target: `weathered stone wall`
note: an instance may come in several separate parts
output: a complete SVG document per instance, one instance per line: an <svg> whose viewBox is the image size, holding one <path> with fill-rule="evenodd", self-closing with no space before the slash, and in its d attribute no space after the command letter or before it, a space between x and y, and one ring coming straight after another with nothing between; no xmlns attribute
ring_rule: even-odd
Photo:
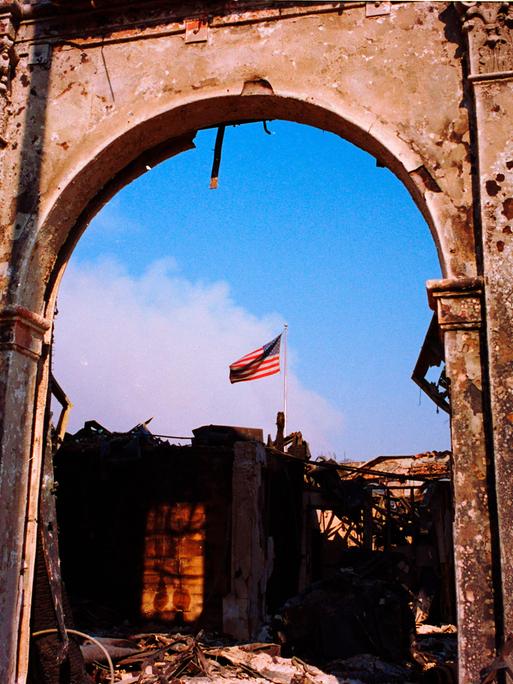
<svg viewBox="0 0 513 684"><path fill-rule="evenodd" d="M206 2L113 1L79 2L43 0L0 2L0 301L3 308L0 314L0 500L7 501L0 523L1 572L5 580L0 598L0 680L24 682L42 429L48 369L47 356L57 286L72 249L93 214L119 189L154 163L190 147L197 129L238 120L284 118L336 132L373 154L405 183L431 228L446 281L431 287L436 306L461 294L483 306L479 324L471 320L445 329L447 361L455 409L452 425L455 479L465 473L463 488L456 488L456 533L465 574L479 585L487 609L476 632L475 619L479 614L460 582L460 681L473 681L491 656L495 637L500 644L504 614L501 598L512 601L510 559L513 543L506 525L511 498L509 465L513 403L513 356L511 352L511 236L513 228L513 153L511 149L512 19L503 3L464 4L443 2L341 3ZM466 500L471 491L474 517L462 515ZM485 538L471 539L483 529Z"/></svg>
<svg viewBox="0 0 513 684"><path fill-rule="evenodd" d="M475 275L471 206L468 117L457 42L446 40L456 21L442 3L404 3L393 4L390 15L367 17L364 2L340 11L326 11L325 6L291 9L279 16L276 10L231 14L213 10L206 42L185 42L183 18L188 6L158 13L154 23L140 27L104 30L96 13L80 17L79 26L72 18L20 24L16 48L18 62L12 84L12 110L7 129L3 184L10 194L2 204L1 224L7 237L16 238L17 278L6 278L10 299L22 297L29 308L42 307L42 283L48 280L57 255L81 213L106 182L148 148L226 119L277 117L294 119L336 131L380 157L405 180L431 223L446 275ZM111 18L114 27L129 21L125 13ZM11 244L3 246L2 263L10 261ZM36 32L38 43L35 54L31 40ZM25 278L29 269L40 278ZM17 201L10 195L15 186Z"/></svg>
<svg viewBox="0 0 513 684"><path fill-rule="evenodd" d="M482 263L485 285L486 327L488 355L490 408L488 426L491 443L489 458L493 462L494 490L497 501L496 541L500 558L495 565L501 580L498 587L501 597L500 619L505 635L513 631L513 327L513 44L513 4L496 3L473 3L464 16L464 29L468 37L469 66L469 80L472 85L474 100L475 149L479 184L475 199L480 235L478 250Z"/></svg>

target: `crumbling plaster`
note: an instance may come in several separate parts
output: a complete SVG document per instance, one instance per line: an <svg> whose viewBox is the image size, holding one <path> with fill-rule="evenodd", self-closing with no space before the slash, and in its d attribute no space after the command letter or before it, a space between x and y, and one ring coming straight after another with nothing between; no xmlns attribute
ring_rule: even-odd
<svg viewBox="0 0 513 684"><path fill-rule="evenodd" d="M367 19L364 5L337 11L277 18L245 23L243 12L209 29L207 42L185 44L183 31L159 37L166 27L164 21L142 40L139 29L107 32L103 40L94 29L68 38L69 30L51 38L48 64L29 65L34 24L21 24L17 38L18 63L13 81L3 188L19 187L15 196L6 197L1 221L5 235L24 247L15 251L18 265L6 291L8 298L42 313L44 290L57 257L83 210L110 178L143 152L170 139L227 120L254 118L285 118L311 124L339 133L378 156L404 180L431 224L445 275L474 275L470 184L468 114L462 85L461 60L454 57L459 45L446 41L442 3L396 3L390 15ZM38 212L37 226L24 226L24 213ZM19 212L19 198L30 194L29 212ZM3 263L11 261L9 240L3 247ZM38 179L28 170L37 165ZM39 278L27 278L28 272L41 274ZM38 29L43 36L49 22ZM20 155L27 157L20 168Z"/></svg>

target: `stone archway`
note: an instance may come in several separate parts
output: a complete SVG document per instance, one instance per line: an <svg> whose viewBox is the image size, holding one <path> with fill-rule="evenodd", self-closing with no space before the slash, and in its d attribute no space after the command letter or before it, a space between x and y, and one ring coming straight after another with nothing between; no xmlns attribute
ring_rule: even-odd
<svg viewBox="0 0 513 684"><path fill-rule="evenodd" d="M468 10L469 61L458 13L451 3L306 3L238 2L236 11L222 4L175 8L148 1L70 5L36 2L30 5L0 2L0 30L4 39L1 95L3 103L1 167L1 332L0 403L2 407L0 493L5 507L0 533L4 587L0 595L1 635L5 645L0 664L3 681L24 681L43 428L54 297L68 257L91 216L116 190L141 173L146 165L187 149L197 129L238 120L284 118L333 131L373 154L404 182L431 227L446 280L429 283L429 293L444 335L448 372L452 382L456 549L461 682L473 680L492 656L510 619L500 600L512 580L508 568L507 496L512 485L495 481L508 471L509 417L513 412L508 380L513 374L509 348L510 306L507 302L511 200L513 153L506 153L511 117L507 104L512 81L511 18L500 2ZM478 157L482 179L480 189L475 173ZM498 528L503 558L499 563ZM491 342L483 335L483 317ZM489 40L492 29L501 40Z"/></svg>

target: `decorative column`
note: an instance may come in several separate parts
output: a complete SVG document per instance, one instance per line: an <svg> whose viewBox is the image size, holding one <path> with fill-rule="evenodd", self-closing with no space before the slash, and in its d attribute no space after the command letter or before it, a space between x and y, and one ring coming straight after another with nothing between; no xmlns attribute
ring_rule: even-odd
<svg viewBox="0 0 513 684"><path fill-rule="evenodd" d="M46 396L45 386L48 364L42 363L42 355L47 348L45 337L49 335L50 322L21 307L7 307L0 311L0 444L0 644L0 681L8 684L25 679L16 677L19 664L19 639L26 646L28 636L34 549L37 508L38 495L41 458L41 444L36 443L33 437L42 419ZM39 390L42 394L39 409L34 411ZM26 663L22 663L21 670L25 669Z"/></svg>
<svg viewBox="0 0 513 684"><path fill-rule="evenodd" d="M16 183L7 179L6 170L6 157L9 150L6 129L8 120L12 109L11 94L11 84L16 64L15 42L16 34L21 12L16 2L8 2L0 0L0 229L0 301L4 301L9 281L9 263L12 246L11 235L5 230L6 216L17 191Z"/></svg>
<svg viewBox="0 0 513 684"><path fill-rule="evenodd" d="M5 138L5 128L8 115L10 100L11 79L13 75L16 61L14 47L14 43L20 12L16 4L12 2L7 3L0 1L0 150L6 146L7 142Z"/></svg>
<svg viewBox="0 0 513 684"><path fill-rule="evenodd" d="M452 470L455 512L453 521L457 604L459 681L468 684L480 681L480 670L492 662L495 652L495 626L492 566L492 537L490 504L488 494L490 471L487 458L483 404L483 392L481 333L482 309L482 280L477 278L429 281L427 285L431 306L437 313L439 325L444 337L446 372L450 382L452 457Z"/></svg>
<svg viewBox="0 0 513 684"><path fill-rule="evenodd" d="M513 631L513 4L501 2L464 3L463 18L468 44L468 77L474 96L474 127L477 145L477 177L479 192L476 216L481 235L483 271L485 283L486 328L494 459L495 465L498 532L500 551L500 580L503 605L501 637Z"/></svg>

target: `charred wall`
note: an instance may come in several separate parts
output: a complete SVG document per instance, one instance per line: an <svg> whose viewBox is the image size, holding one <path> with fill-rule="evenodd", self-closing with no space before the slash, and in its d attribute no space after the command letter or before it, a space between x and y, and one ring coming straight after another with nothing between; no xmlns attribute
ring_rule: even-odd
<svg viewBox="0 0 513 684"><path fill-rule="evenodd" d="M55 456L55 474L58 485L57 505L63 578L73 606L77 623L97 628L100 624L145 623L186 624L223 631L223 599L234 591L249 541L243 536L238 544L231 533L235 518L245 519L249 513L232 496L234 473L234 445L195 443L191 446L175 446L143 434L111 435L88 428L67 439ZM240 483L255 504L257 518L253 523L261 532L260 552L250 558L255 571L248 578L250 592L262 580L256 563L263 558L268 576L263 585L264 595L258 630L266 614L277 610L288 598L297 592L301 564L303 463L289 461L261 447L266 458L261 462L252 455L255 448L249 443L251 465L260 473L260 486L252 490L244 478Z"/></svg>
<svg viewBox="0 0 513 684"><path fill-rule="evenodd" d="M62 447L56 458L56 477L59 485L58 508L63 576L78 616L92 611L92 619L104 618L112 622L151 620L170 622L181 620L216 627L222 623L222 597L229 590L232 450L221 447L181 447L165 444L148 447L134 440L118 447L109 443L84 448Z"/></svg>

